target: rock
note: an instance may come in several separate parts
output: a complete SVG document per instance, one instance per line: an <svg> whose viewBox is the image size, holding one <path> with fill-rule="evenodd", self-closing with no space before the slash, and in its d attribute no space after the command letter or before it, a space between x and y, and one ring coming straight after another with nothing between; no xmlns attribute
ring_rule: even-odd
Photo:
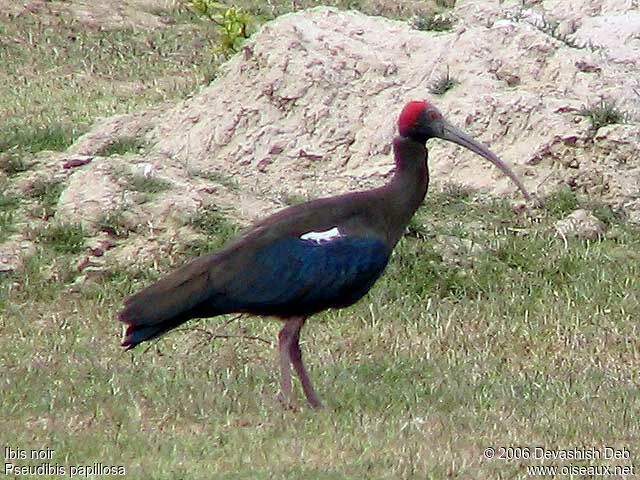
<svg viewBox="0 0 640 480"><path fill-rule="evenodd" d="M556 233L563 238L573 237L590 240L596 240L602 237L606 230L606 225L587 210L579 209L573 212L563 219L556 222L555 227Z"/></svg>
<svg viewBox="0 0 640 480"><path fill-rule="evenodd" d="M77 168L77 167L85 165L89 163L93 160L93 156L79 155L72 158L70 158L63 163L63 168L66 169Z"/></svg>
<svg viewBox="0 0 640 480"><path fill-rule="evenodd" d="M107 212L118 207L121 196L122 188L112 177L112 166L104 159L95 158L92 162L80 168L70 170L71 174L59 199L56 214L56 218L61 221L73 223L80 223L86 230L95 231L98 220Z"/></svg>
<svg viewBox="0 0 640 480"><path fill-rule="evenodd" d="M22 267L24 258L34 253L33 243L28 241L21 240L18 238L10 238L10 239L1 244L0 245L0 274L7 273L19 270Z"/></svg>

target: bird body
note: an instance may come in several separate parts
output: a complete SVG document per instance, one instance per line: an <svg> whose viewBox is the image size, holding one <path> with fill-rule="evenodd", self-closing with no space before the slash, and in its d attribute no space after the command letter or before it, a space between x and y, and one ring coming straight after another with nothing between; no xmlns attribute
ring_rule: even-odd
<svg viewBox="0 0 640 480"><path fill-rule="evenodd" d="M384 271L391 253L426 194L429 181L425 141L433 136L452 139L490 159L517 182L516 176L494 156L489 158L486 149L456 130L438 132L436 122L444 122L439 112L427 102L410 102L403 111L398 122L400 134L393 142L396 170L388 184L380 188L316 200L287 208L257 223L243 235L217 252L196 259L128 299L118 317L128 325L123 345L131 349L141 342L152 339L193 318L211 317L229 313L244 313L281 318L286 322L279 335L281 378L281 399L289 405L291 398L290 366L295 367L310 405L321 406L304 368L298 343L300 331L307 317L328 308L342 308L353 304L365 295Z"/></svg>
<svg viewBox="0 0 640 480"><path fill-rule="evenodd" d="M316 200L287 208L258 223L241 237L218 252L198 258L130 299L120 318L131 325L124 343L129 348L160 334L191 318L207 317L238 312L282 317L310 315L326 309L350 306L361 298L383 272L393 248L401 236L408 222L426 194L428 179L426 164L426 149L418 144L417 148L422 147L424 159L418 167L412 161L397 170L387 186L372 190ZM397 157L402 157L404 151L413 141L399 138L395 143ZM399 201L408 195L413 198L413 202Z"/></svg>

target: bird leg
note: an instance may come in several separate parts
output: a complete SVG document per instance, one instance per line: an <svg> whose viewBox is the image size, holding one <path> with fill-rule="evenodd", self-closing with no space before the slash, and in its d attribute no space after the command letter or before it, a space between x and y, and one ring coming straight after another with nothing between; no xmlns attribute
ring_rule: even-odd
<svg viewBox="0 0 640 480"><path fill-rule="evenodd" d="M281 389L277 399L284 405L288 407L292 406L292 393L291 368L289 356L289 352L295 326L292 322L287 321L280 331L278 336L279 340L279 356L281 375L280 383Z"/></svg>
<svg viewBox="0 0 640 480"><path fill-rule="evenodd" d="M293 340L290 345L289 356L295 370L302 384L303 390L310 405L314 408L321 408L322 404L319 398L315 392L307 373L302 360L302 354L299 345L299 339L300 331L306 319L304 316L299 319L299 326L295 332Z"/></svg>
<svg viewBox="0 0 640 480"><path fill-rule="evenodd" d="M315 392L302 361L302 354L299 345L299 341L300 331L305 322L306 317L294 317L287 320L284 326L279 333L279 344L281 375L281 392L279 396L280 400L287 404L291 404L291 370L290 365L292 364L302 384L303 390L310 405L315 408L319 408L323 405Z"/></svg>

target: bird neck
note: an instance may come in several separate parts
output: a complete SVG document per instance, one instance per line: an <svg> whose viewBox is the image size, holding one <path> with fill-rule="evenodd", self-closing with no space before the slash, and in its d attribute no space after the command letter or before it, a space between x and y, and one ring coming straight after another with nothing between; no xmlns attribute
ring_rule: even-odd
<svg viewBox="0 0 640 480"><path fill-rule="evenodd" d="M423 201L427 191L429 179L427 161L428 152L424 144L403 136L399 136L393 139L393 144L396 167L394 176L384 189L384 207L386 211L388 233L391 244L395 245L403 234L410 220Z"/></svg>

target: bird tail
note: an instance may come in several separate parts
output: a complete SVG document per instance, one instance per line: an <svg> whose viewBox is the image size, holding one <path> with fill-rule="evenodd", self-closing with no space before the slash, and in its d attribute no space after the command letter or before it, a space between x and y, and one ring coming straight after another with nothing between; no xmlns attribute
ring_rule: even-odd
<svg viewBox="0 0 640 480"><path fill-rule="evenodd" d="M127 324L127 326L122 344L128 351L142 342L158 337L181 324L186 320L178 322L165 321L155 325L142 326L129 323L128 317L123 317L122 312L119 317L119 319Z"/></svg>
<svg viewBox="0 0 640 480"><path fill-rule="evenodd" d="M206 308L211 295L208 264L206 257L201 257L129 298L125 302L125 307L118 315L118 319L127 325L122 345L128 350L133 348L142 342L158 337L192 318L215 315L212 309Z"/></svg>

